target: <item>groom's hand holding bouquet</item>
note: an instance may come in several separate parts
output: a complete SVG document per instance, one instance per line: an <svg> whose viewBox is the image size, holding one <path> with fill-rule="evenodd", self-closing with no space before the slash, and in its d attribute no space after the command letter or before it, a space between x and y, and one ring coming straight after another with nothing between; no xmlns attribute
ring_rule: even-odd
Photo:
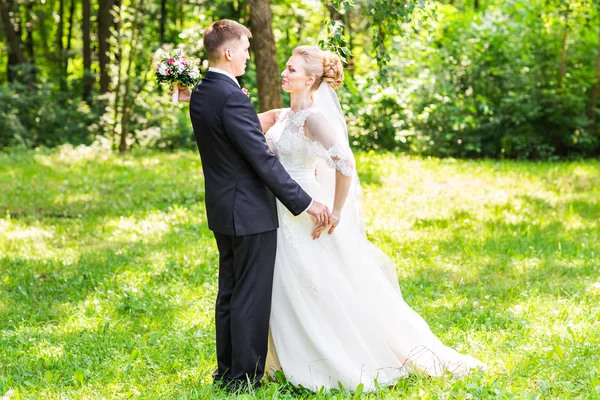
<svg viewBox="0 0 600 400"><path fill-rule="evenodd" d="M167 83L171 84L171 102L177 105L180 101L188 103L191 93L191 88L201 79L198 66L199 59L190 59L184 56L178 51L169 53L161 51L155 71L155 76L158 83Z"/></svg>

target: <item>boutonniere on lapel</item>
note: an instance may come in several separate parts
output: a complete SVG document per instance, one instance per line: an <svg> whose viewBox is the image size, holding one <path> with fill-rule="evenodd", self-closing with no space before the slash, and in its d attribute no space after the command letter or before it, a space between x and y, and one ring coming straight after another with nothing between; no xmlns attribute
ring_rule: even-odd
<svg viewBox="0 0 600 400"><path fill-rule="evenodd" d="M246 96L250 97L250 92L245 88L241 88L241 90Z"/></svg>

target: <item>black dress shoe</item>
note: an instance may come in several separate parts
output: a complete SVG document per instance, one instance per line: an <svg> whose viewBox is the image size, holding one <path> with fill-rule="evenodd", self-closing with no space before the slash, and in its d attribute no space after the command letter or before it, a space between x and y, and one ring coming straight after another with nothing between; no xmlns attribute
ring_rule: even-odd
<svg viewBox="0 0 600 400"><path fill-rule="evenodd" d="M217 368L213 373L212 375L213 379L213 384L216 386L221 387L219 388L226 386L229 382L230 381L228 377L227 378L227 373L221 374L220 375Z"/></svg>

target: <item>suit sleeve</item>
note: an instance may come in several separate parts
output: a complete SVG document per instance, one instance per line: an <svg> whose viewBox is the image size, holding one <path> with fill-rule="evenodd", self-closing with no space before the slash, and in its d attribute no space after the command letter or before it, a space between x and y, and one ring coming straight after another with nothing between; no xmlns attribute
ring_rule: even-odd
<svg viewBox="0 0 600 400"><path fill-rule="evenodd" d="M272 192L293 215L299 215L308 208L312 200L308 194L291 178L277 158L270 151L266 143L257 114L247 96L241 92L234 92L227 99L224 105L222 119L226 135Z"/></svg>

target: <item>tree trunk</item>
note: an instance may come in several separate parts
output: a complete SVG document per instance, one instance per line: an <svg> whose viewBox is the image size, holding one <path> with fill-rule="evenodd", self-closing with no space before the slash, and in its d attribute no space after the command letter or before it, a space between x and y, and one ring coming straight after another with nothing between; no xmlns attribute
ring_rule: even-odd
<svg viewBox="0 0 600 400"><path fill-rule="evenodd" d="M161 0L160 22L159 29L159 37L160 43L161 45L165 43L165 28L167 20L167 0Z"/></svg>
<svg viewBox="0 0 600 400"><path fill-rule="evenodd" d="M178 26L179 26L181 30L183 27L185 17L184 12L184 0L180 0L179 3L179 22Z"/></svg>
<svg viewBox="0 0 600 400"><path fill-rule="evenodd" d="M600 81L600 31L599 33L598 40L597 55L595 65L595 74L594 83L592 87L591 94L591 100L589 114L589 119L594 123L596 122L598 101L598 96Z"/></svg>
<svg viewBox="0 0 600 400"><path fill-rule="evenodd" d="M117 21L118 26L116 30L117 34L117 47L115 50L116 63L117 69L117 81L116 86L114 92L115 96L113 105L114 115L113 137L116 137L117 133L117 129L119 122L119 109L121 98L121 91L122 83L121 85L122 71L122 56L123 52L122 39L122 35L120 27L122 20L122 15L121 17L122 9L118 8L119 14Z"/></svg>
<svg viewBox="0 0 600 400"><path fill-rule="evenodd" d="M76 0L71 0L69 14L69 26L67 36L67 53L69 53L71 49L71 44L73 29L73 23L76 4Z"/></svg>
<svg viewBox="0 0 600 400"><path fill-rule="evenodd" d="M109 71L110 55L110 28L113 22L113 18L111 12L114 1L112 0L100 0L97 19L98 29L99 52L100 82L100 89L101 93L106 93L109 91L110 79Z"/></svg>
<svg viewBox="0 0 600 400"><path fill-rule="evenodd" d="M84 66L83 79L83 99L88 103L90 102L90 98L93 85L93 78L91 70L92 57L91 56L91 9L90 0L82 0L82 25L83 47L83 62Z"/></svg>
<svg viewBox="0 0 600 400"><path fill-rule="evenodd" d="M122 34L120 30L122 25L122 21L121 6L122 0L113 0L113 10L116 10L118 14L118 18L114 18L113 28L116 33L117 31L117 37L122 37ZM113 64L121 66L122 51L118 49L114 49L115 62ZM119 47L121 43L119 39Z"/></svg>
<svg viewBox="0 0 600 400"><path fill-rule="evenodd" d="M567 43L569 26L569 20L570 4L571 3L567 2L567 7L565 15L565 23L562 41L562 47L561 56L560 67L557 86L557 91L560 91L562 87L566 66Z"/></svg>
<svg viewBox="0 0 600 400"><path fill-rule="evenodd" d="M64 0L59 0L58 20L56 37L57 51L57 60L59 77L58 78L61 90L62 91L66 91L66 86L67 78L65 64L65 52L63 40L64 36Z"/></svg>
<svg viewBox="0 0 600 400"><path fill-rule="evenodd" d="M30 2L25 5L26 12L25 16L26 16L25 30L26 28L25 48L26 48L29 61L28 61L31 66L31 71L32 83L36 82L36 78L37 72L36 67L33 34L33 2Z"/></svg>
<svg viewBox="0 0 600 400"><path fill-rule="evenodd" d="M20 35L20 30L15 18L11 18L11 13L13 10L13 4L12 0L0 0L0 14L5 31L5 35L8 47L8 56L7 73L8 81L14 81L16 77L14 68L18 66L27 63L22 48L22 43Z"/></svg>
<svg viewBox="0 0 600 400"><path fill-rule="evenodd" d="M282 100L279 71L276 55L274 36L272 28L272 24L270 4L270 0L250 0L250 22L253 39L253 47L255 58L259 98L259 109L262 111L278 108L282 108Z"/></svg>
<svg viewBox="0 0 600 400"><path fill-rule="evenodd" d="M477 10L481 7L480 6L479 0L474 0L474 9Z"/></svg>
<svg viewBox="0 0 600 400"><path fill-rule="evenodd" d="M133 33L132 34L131 46L125 78L124 84L125 90L123 97L123 102L121 126L121 134L119 148L120 153L128 150L128 146L126 141L129 131L133 101L133 97L131 94L131 70L137 56L138 50L138 39L141 33L143 25L144 16L143 0L140 0L139 4L139 8L135 13L135 18L132 24ZM142 14L142 18L139 18L140 14Z"/></svg>

